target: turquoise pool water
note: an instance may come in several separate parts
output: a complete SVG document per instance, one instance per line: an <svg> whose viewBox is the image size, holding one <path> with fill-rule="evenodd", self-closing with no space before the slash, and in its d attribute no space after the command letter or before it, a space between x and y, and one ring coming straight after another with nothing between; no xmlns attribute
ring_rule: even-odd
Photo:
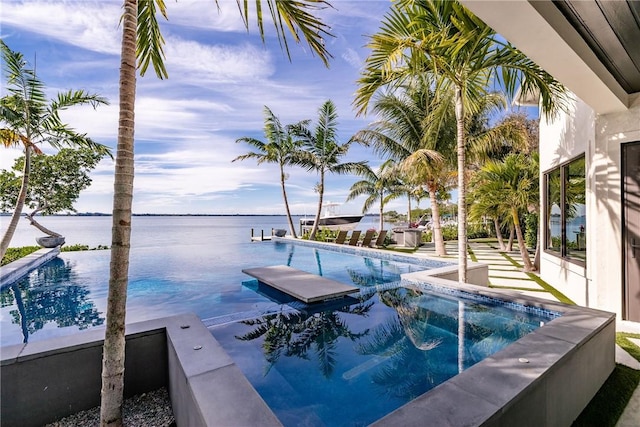
<svg viewBox="0 0 640 427"><path fill-rule="evenodd" d="M408 288L397 282L361 292L358 298L323 311L316 307L297 307L301 310L284 310L253 319L210 327L212 333L234 360L255 388L285 426L366 426L527 334L553 318L553 314L517 306L509 307L497 301L476 299L468 294L451 295L426 285ZM258 285L248 282L249 287Z"/></svg>
<svg viewBox="0 0 640 427"><path fill-rule="evenodd" d="M443 265L437 261L427 265L423 265L351 255L287 243L261 242L252 244L246 234L243 239L225 239L225 243L211 245L207 239L183 239L183 243L173 239L165 244L155 243L148 245L142 244L131 251L130 281L128 290L127 323L192 311L204 319L245 312L264 312L277 308L279 304L241 284L249 277L240 272L244 268L284 264L332 279L365 287L398 280L400 274ZM32 272L25 278L2 290L0 294L0 336L2 346L71 334L78 331L103 326L106 308L109 268L109 251L63 252L59 257ZM202 232L202 227L193 227L192 233Z"/></svg>

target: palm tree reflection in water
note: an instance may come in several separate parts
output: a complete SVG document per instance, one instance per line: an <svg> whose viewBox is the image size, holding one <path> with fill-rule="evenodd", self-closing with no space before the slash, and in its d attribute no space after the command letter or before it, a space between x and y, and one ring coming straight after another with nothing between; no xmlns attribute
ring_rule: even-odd
<svg viewBox="0 0 640 427"><path fill-rule="evenodd" d="M262 346L267 364L265 376L281 357L296 357L307 360L311 359L309 353L312 349L317 359L319 369L325 378L329 378L333 373L337 360L336 349L338 340L343 337L355 342L369 333L368 328L360 333L352 333L340 313L352 315L366 316L374 303L363 301L356 305L333 311L326 311L313 314L282 312L265 316L261 318L240 322L249 326L257 326L253 330L241 336L234 337L243 341L250 341L264 337Z"/></svg>
<svg viewBox="0 0 640 427"><path fill-rule="evenodd" d="M397 316L392 317L371 332L369 341L358 345L355 350L361 355L374 355L385 360L372 375L373 383L379 385L385 394L408 400L413 399L532 331L536 327L523 316L504 317L494 313L491 308L471 302L463 302L431 295L414 289L398 288L380 292L380 300L397 311Z"/></svg>
<svg viewBox="0 0 640 427"><path fill-rule="evenodd" d="M60 328L75 326L80 330L102 325L104 321L94 304L88 297L90 292L87 287L76 283L72 265L59 258L55 258L29 275L26 279L16 282L0 294L0 303L2 307L10 306L15 303L16 309L10 311L12 318L12 323L21 325L24 343L28 342L29 336L44 328L47 323L54 322Z"/></svg>

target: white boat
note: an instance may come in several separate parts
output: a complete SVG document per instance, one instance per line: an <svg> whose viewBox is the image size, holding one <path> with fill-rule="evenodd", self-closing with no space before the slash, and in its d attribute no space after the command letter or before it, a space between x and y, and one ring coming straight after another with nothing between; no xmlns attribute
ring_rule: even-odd
<svg viewBox="0 0 640 427"><path fill-rule="evenodd" d="M323 205L325 209L319 220L319 227L323 229L352 231L356 227L364 215L342 215L336 214L335 208L341 204L335 203L327 203ZM302 231L309 230L313 227L315 220L314 218L309 218L305 217L300 219L300 226Z"/></svg>

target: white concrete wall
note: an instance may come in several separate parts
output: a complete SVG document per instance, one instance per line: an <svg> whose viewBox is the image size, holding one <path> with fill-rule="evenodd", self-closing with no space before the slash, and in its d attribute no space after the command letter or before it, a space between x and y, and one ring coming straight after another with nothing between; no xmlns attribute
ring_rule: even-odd
<svg viewBox="0 0 640 427"><path fill-rule="evenodd" d="M592 109L577 97L572 104L568 113L563 113L552 122L542 120L540 126L540 153L541 171L545 172L554 167L584 153L586 161L587 268L562 259L552 254L543 252L541 258L541 277L566 295L578 304L615 312L620 315L622 311L622 252L621 245L622 229L621 206L620 143L640 140L640 98L628 111L597 116ZM543 182L541 173L541 190Z"/></svg>
<svg viewBox="0 0 640 427"><path fill-rule="evenodd" d="M594 291L591 287L590 274L589 250L592 246L592 232L589 227L593 224L590 207L591 201L590 189L593 185L592 177L589 173L590 160L595 144L595 114L592 109L575 96L566 113L561 113L552 121L541 120L540 127L540 161L541 175L540 179L541 197L544 198L544 186L543 173L555 167L579 156L585 153L587 173L587 204L586 208L587 236L587 268L568 261L550 253L542 252L541 257L541 278L555 287L579 305L592 306L589 302ZM541 230L546 227L546 219L542 217ZM540 199L543 207L544 199Z"/></svg>
<svg viewBox="0 0 640 427"><path fill-rule="evenodd" d="M598 116L596 120L596 142L591 169L595 179L595 186L591 188L595 200L591 208L592 215L596 220L595 229L592 233L591 252L592 276L597 294L594 306L621 314L623 281L622 272L622 217L621 194L621 144L640 140L640 99L636 98L635 102L628 111Z"/></svg>

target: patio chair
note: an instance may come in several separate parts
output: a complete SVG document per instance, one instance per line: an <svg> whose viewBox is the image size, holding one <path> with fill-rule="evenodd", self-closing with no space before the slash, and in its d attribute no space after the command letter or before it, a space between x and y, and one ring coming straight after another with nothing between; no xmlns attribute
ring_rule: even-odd
<svg viewBox="0 0 640 427"><path fill-rule="evenodd" d="M367 247L371 246L371 243L373 239L375 232L376 231L371 229L366 231L365 236L364 235L363 240L359 245L363 247Z"/></svg>
<svg viewBox="0 0 640 427"><path fill-rule="evenodd" d="M387 234L387 230L381 230L377 237L377 238L374 244L373 243L373 247L379 248L384 246L384 242Z"/></svg>
<svg viewBox="0 0 640 427"><path fill-rule="evenodd" d="M345 230L340 230L338 233L338 234L333 242L337 244L343 244L345 243L348 232Z"/></svg>
<svg viewBox="0 0 640 427"><path fill-rule="evenodd" d="M357 245L361 232L362 231L356 230L354 231L353 231L349 240L348 245L355 246Z"/></svg>

